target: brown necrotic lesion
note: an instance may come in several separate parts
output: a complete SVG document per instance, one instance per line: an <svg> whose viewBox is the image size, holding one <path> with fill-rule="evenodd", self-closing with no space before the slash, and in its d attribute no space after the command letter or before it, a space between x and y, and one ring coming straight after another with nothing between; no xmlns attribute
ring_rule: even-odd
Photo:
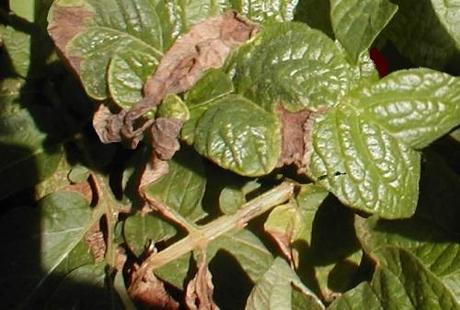
<svg viewBox="0 0 460 310"><path fill-rule="evenodd" d="M153 108L160 105L166 95L182 93L192 88L207 70L222 67L227 57L231 51L254 36L259 31L259 26L239 15L236 11L230 10L220 15L209 18L202 22L191 27L189 31L177 40L162 58L154 74L148 78L144 86L144 98L127 111L123 110L116 114L111 114L107 108L101 107L96 113L93 120L93 124L102 142L107 143L124 141L128 143L129 147L135 148L146 132L150 135L153 150L158 150L158 157L167 160L177 151L178 147L177 137L183 124L181 120L171 118L145 119L144 115Z"/></svg>

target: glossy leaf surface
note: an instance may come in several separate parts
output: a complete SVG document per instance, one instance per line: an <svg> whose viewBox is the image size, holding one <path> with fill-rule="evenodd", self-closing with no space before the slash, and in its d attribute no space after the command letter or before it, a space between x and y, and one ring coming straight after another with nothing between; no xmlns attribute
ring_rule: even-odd
<svg viewBox="0 0 460 310"><path fill-rule="evenodd" d="M266 174L275 168L281 149L280 125L277 119L271 114L265 111L250 101L240 96L228 96L218 100L210 109L208 109L199 121L196 129L194 146L197 151L223 167L243 175L254 176Z"/></svg>

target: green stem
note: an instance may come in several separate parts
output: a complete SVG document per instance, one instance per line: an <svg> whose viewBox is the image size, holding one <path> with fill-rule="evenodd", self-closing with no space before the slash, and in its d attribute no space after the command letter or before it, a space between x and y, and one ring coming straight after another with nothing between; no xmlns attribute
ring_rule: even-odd
<svg viewBox="0 0 460 310"><path fill-rule="evenodd" d="M108 190L109 186L108 182L105 177L98 174L94 174L94 178L98 190L99 198L99 206L103 211L105 215L107 223L107 246L105 255L107 264L112 268L116 268L116 251L114 239L115 239L114 232L117 221L118 215L118 209L114 206L118 203L110 190Z"/></svg>
<svg viewBox="0 0 460 310"><path fill-rule="evenodd" d="M250 220L264 213L274 207L286 201L292 196L294 188L294 184L288 182L284 182L271 190L244 204L241 209L234 214L223 216L214 221L200 227L192 232L184 238L158 253L151 255L142 265L138 271L140 276L150 271L161 267L175 260L183 255L196 249L203 248L211 241L233 230L242 230ZM142 279L142 276L137 279Z"/></svg>

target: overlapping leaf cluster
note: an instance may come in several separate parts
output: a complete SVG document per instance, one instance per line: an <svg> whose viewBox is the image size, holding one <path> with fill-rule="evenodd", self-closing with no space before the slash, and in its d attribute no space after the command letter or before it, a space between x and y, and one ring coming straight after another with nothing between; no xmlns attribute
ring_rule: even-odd
<svg viewBox="0 0 460 310"><path fill-rule="evenodd" d="M0 95L0 197L4 211L0 221L3 256L0 271L0 286L6 289L2 299L6 307L70 308L77 305L86 308L134 308L142 306L239 309L364 309L460 309L460 288L457 192L460 188L458 158L459 148L455 133L446 135L460 123L460 80L452 75L458 72L458 6L452 1L395 1L315 0L256 1L59 0L53 1L12 1L1 7L2 77ZM115 110L128 109L143 98L142 88L175 40L196 24L230 9L261 25L259 33L228 56L224 67L207 71L192 88L173 98L188 110L180 135L181 149L169 163L168 172L157 180L158 167L149 161L149 144L141 144L136 151L127 151L120 145L101 145L91 126L92 108L101 103ZM284 121L283 115L308 115L301 127L304 147L294 167L283 167L289 122ZM391 74L380 79L367 52L374 45L396 54Z"/></svg>

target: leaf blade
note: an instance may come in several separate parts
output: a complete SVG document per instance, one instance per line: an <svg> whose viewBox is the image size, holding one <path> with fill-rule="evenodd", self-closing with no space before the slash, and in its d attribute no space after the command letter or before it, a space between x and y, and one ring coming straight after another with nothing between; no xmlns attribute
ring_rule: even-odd
<svg viewBox="0 0 460 310"><path fill-rule="evenodd" d="M460 82L457 78L429 69L412 69L393 73L376 83L359 91L353 104L359 109L361 108L366 115L381 126L398 139L412 147L418 149L425 147L436 139L445 134L460 123L460 95L459 88Z"/></svg>
<svg viewBox="0 0 460 310"><path fill-rule="evenodd" d="M406 145L395 139L382 128L375 124L359 117L358 114L345 106L337 108L331 111L320 121L315 124L309 175L319 183L335 194L343 203L354 208L371 213L376 213L385 218L398 218L411 216L415 211L418 194L418 183L420 172L420 154L411 149Z"/></svg>
<svg viewBox="0 0 460 310"><path fill-rule="evenodd" d="M281 151L280 121L243 97L231 95L220 99L209 108L200 119L196 128L194 146L197 151L223 167L243 175L252 176L267 174L275 168Z"/></svg>
<svg viewBox="0 0 460 310"><path fill-rule="evenodd" d="M370 0L363 1L351 0L333 0L331 3L331 16L332 26L336 37L345 48L351 57L352 62L356 63L360 54L368 49L377 36L385 27L397 11L397 6L386 0L380 0L376 1Z"/></svg>

